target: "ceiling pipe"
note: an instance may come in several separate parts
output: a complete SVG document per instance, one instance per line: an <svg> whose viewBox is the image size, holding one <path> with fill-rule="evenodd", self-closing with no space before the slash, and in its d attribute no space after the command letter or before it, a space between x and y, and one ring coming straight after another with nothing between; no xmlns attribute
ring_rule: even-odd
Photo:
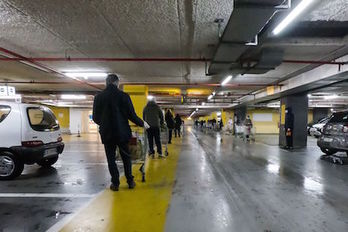
<svg viewBox="0 0 348 232"><path fill-rule="evenodd" d="M166 83L146 82L130 82L126 83L124 82L119 84L124 85L137 85L158 86L183 86L214 87L219 87L222 85L219 83ZM71 82L56 82L58 81L53 82L45 81L46 82L39 81L41 82L31 81L0 81L0 84L50 84L54 85L71 84ZM269 86L269 84L257 83L246 83L244 84L228 84L224 85L224 89L226 87L264 87ZM97 86L95 85L103 86L106 84L102 83L94 83L90 85ZM280 85L274 85L277 86L282 86ZM98 87L99 89L102 87Z"/></svg>
<svg viewBox="0 0 348 232"><path fill-rule="evenodd" d="M45 57L33 58L29 58L17 57L13 58L9 57L4 57L6 58L0 58L0 61L26 61L29 59L34 62L209 62L210 60L211 59L199 58L169 58L165 57L161 58L69 58L71 57L63 58Z"/></svg>
<svg viewBox="0 0 348 232"><path fill-rule="evenodd" d="M0 47L0 51L17 57L6 57L0 58L0 61L27 61L32 63L43 68L59 74L63 74L54 70L46 66L35 62L210 62L212 59L200 58L164 58L166 57L160 58L69 58L71 57L65 58L43 57L34 58L36 57L30 58L24 57L14 53L6 49ZM348 62L321 61L313 60L284 60L281 62L286 63L311 64L316 64L343 65L348 64ZM244 60L250 62L257 62L257 60Z"/></svg>
<svg viewBox="0 0 348 232"><path fill-rule="evenodd" d="M24 61L28 63L23 63L33 68L37 69L41 71L47 70L49 73L56 74L60 76L63 76L72 80L80 84L84 84L93 88L100 90L103 90L99 87L89 83L82 80L77 79L73 79L65 75L65 74L55 70L47 66L37 62L35 60L31 59L9 50L2 47L0 47L0 52L1 52L14 57L13 59L18 59L17 61ZM7 57L3 59L12 59Z"/></svg>

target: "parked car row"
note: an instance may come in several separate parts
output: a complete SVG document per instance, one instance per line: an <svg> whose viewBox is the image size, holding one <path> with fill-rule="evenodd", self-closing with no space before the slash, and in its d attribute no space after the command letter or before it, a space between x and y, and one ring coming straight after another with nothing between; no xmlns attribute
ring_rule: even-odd
<svg viewBox="0 0 348 232"><path fill-rule="evenodd" d="M324 127L326 123L330 120L331 116L327 117L326 117L320 120L316 123L307 127L308 133L311 136L318 138L321 136L323 127Z"/></svg>
<svg viewBox="0 0 348 232"><path fill-rule="evenodd" d="M337 112L332 115L324 126L323 126L321 134L317 142L317 144L324 153L328 155L332 155L340 151L347 152L348 156L348 111L343 111L341 112Z"/></svg>
<svg viewBox="0 0 348 232"><path fill-rule="evenodd" d="M32 164L36 163L43 167L48 167L57 162L59 154L63 152L64 146L61 135L60 127L56 118L49 108L37 105L15 103L9 102L0 102L0 180L6 180L13 179L21 175L24 168L24 164Z"/></svg>

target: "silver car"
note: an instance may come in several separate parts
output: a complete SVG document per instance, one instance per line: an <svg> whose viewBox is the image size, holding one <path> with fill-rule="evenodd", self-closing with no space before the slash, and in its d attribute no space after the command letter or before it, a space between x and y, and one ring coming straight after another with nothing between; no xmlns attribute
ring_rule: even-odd
<svg viewBox="0 0 348 232"><path fill-rule="evenodd" d="M348 110L346 111L338 112L333 114L327 124L323 127L323 132L320 138L318 139L317 144L324 153L328 155L332 155L340 151L347 152L348 156Z"/></svg>

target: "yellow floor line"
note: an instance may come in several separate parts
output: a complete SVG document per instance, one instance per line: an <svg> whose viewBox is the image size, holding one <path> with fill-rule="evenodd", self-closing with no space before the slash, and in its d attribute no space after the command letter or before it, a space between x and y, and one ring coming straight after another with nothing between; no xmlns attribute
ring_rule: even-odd
<svg viewBox="0 0 348 232"><path fill-rule="evenodd" d="M121 184L119 193L106 190L81 212L72 219L61 231L81 231L85 232L90 231L116 231L125 232L148 231L150 232L163 231L166 219L166 213L169 206L176 174L177 163L181 148L181 142L176 141L171 145L169 145L169 156L164 159L148 159L147 172L146 174L147 178L147 183L141 183L141 176L138 171L139 166L135 165L133 171L135 175L137 185L135 190L129 190L124 177L121 178Z"/></svg>

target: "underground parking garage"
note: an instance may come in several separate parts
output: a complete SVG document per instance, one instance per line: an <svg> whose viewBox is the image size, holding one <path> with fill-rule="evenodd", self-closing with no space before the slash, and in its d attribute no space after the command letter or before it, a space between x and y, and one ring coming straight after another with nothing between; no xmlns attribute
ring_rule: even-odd
<svg viewBox="0 0 348 232"><path fill-rule="evenodd" d="M184 0L148 1L134 0L102 1L0 0L0 231L217 231L348 231L348 165L348 15L347 0Z"/></svg>

